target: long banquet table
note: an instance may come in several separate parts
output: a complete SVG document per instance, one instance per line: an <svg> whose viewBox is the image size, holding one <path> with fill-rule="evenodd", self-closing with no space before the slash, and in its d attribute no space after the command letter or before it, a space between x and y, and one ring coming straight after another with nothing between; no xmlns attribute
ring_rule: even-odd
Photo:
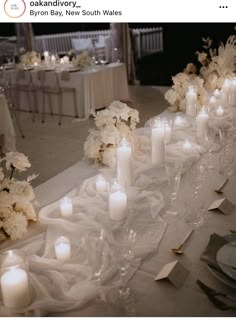
<svg viewBox="0 0 236 322"><path fill-rule="evenodd" d="M215 278L208 268L206 264L200 261L200 255L205 250L211 234L216 233L223 236L229 234L230 229L236 229L236 208L230 215L225 216L214 211L206 211L203 225L195 230L185 249L184 255L175 255L170 249L174 247L181 241L187 230L186 226L182 221L174 219L168 224L164 235L159 245L153 252L143 259L141 265L130 280L129 285L135 294L135 316L141 316L200 317L206 316L208 317L235 316L235 310L221 311L212 304L196 283L197 278L201 280L211 287L233 295L236 291ZM81 185L85 179L95 175L99 169L90 165L85 161L80 161L75 165L35 188L36 200L35 206L39 209L59 199L75 188ZM178 260L188 269L190 273L184 284L181 288L176 288L167 281L155 281L154 278L165 264ZM85 304L81 309L66 311L62 313L55 311L48 316L113 316L122 315L122 313L118 313L109 305L105 302L97 300ZM214 200L219 198L218 194L214 192L214 188L218 181L218 152L213 154L213 164L216 168L206 174L206 178L200 192L200 196L204 202L206 210ZM180 212L184 210L182 201L187 199L191 201L192 196L190 187L191 183L191 179L187 171L182 177L178 200L178 208ZM224 189L224 195L235 204L236 198L236 177L232 176ZM45 230L45 226L38 223L31 227L26 239L39 233ZM1 248L17 246L17 243L8 241L2 244Z"/></svg>
<svg viewBox="0 0 236 322"><path fill-rule="evenodd" d="M107 106L114 100L129 100L129 95L126 71L125 65L122 63L112 63L104 66L99 66L81 71L75 68L67 69L62 66L56 70L60 87L65 87L71 89L75 89L77 104L77 110L76 114L73 104L73 97L72 93L67 91L63 92L62 115L69 116L77 116L80 118L88 118L90 114L96 110ZM29 79L27 72L23 70L11 69L0 72L0 83L5 82L7 78L13 86L13 91L18 85L31 87L30 82L32 81L33 86L38 87L39 89L32 94L36 95L38 109L38 113L42 112L42 92L40 90L40 81L37 68L35 68L29 71L32 80ZM27 111L32 110L32 104L36 105L32 98L28 98L28 94L26 90L19 89L17 104L19 110ZM46 99L45 112L48 113L59 114L57 96L53 94L51 96L51 102ZM49 67L45 69L45 75L44 86L49 88L54 86L53 72Z"/></svg>
<svg viewBox="0 0 236 322"><path fill-rule="evenodd" d="M5 96L3 95L4 94L0 95L0 135L3 135L3 152L7 152L14 151L16 150L15 141L15 131L11 116Z"/></svg>

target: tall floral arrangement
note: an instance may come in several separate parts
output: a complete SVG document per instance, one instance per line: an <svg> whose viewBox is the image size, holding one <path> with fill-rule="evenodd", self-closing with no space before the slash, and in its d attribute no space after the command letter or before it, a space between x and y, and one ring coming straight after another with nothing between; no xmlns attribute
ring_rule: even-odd
<svg viewBox="0 0 236 322"><path fill-rule="evenodd" d="M0 164L5 163L6 175L4 174L3 167L0 167L0 241L9 238L13 240L21 238L27 232L28 222L37 220L37 216L31 202L35 197L33 189L31 186L31 181L36 177L35 175L29 176L26 180L20 181L14 178L14 174L18 172L26 171L31 165L28 159L24 154L17 152L8 152L4 158L0 159Z"/></svg>
<svg viewBox="0 0 236 322"><path fill-rule="evenodd" d="M230 35L225 45L221 43L218 49L212 47L212 41L209 37L207 38L203 38L203 51L197 51L198 60L201 65L200 72L200 76L204 79L204 83L206 90L211 91L221 88L226 77L227 78L233 77L236 70L236 35Z"/></svg>
<svg viewBox="0 0 236 322"><path fill-rule="evenodd" d="M209 38L203 38L203 51L199 52L199 51L196 52L198 60L201 66L198 72L195 64L189 63L183 71L172 77L173 85L165 94L165 98L170 104L169 109L173 111L185 111L185 94L190 86L194 87L198 97L198 104L203 105L209 92L213 92L216 88L221 89L225 78L229 78L233 76L236 70L236 36L231 34L225 44L220 44L219 48L212 48L213 41Z"/></svg>
<svg viewBox="0 0 236 322"><path fill-rule="evenodd" d="M119 101L113 101L108 108L98 112L95 115L95 128L89 130L89 134L87 139L84 145L84 149L85 155L88 159L92 160L96 163L106 165L113 168L116 162L116 145L123 137L127 138L131 136L134 129L139 121L139 114L137 110L130 107L126 104Z"/></svg>

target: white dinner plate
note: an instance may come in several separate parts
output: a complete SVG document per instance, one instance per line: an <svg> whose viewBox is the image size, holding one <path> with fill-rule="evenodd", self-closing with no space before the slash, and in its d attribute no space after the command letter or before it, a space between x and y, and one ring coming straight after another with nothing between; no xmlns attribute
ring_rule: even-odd
<svg viewBox="0 0 236 322"><path fill-rule="evenodd" d="M221 247L218 251L216 255L216 259L217 263L221 269L223 271L221 272L209 266L208 264L208 267L209 271L219 280L225 284L235 289L236 289L236 269L234 274L235 278L232 276L232 272L233 268L231 266L231 269L229 266L224 264L221 260L226 260L227 256L226 257L225 254L225 248L228 255L228 253L226 245L234 244L235 246L236 247L236 234L230 234L223 237L229 242ZM235 247L235 250L236 252L236 248ZM230 269L230 271L229 272L229 267Z"/></svg>
<svg viewBox="0 0 236 322"><path fill-rule="evenodd" d="M236 289L236 281L233 280L223 273L220 272L212 268L208 265L207 266L209 270L212 274L214 276L220 281L224 284L234 289Z"/></svg>
<svg viewBox="0 0 236 322"><path fill-rule="evenodd" d="M216 257L217 264L219 265L223 272L231 278L235 280L236 280L236 241L234 241L226 244L218 250Z"/></svg>

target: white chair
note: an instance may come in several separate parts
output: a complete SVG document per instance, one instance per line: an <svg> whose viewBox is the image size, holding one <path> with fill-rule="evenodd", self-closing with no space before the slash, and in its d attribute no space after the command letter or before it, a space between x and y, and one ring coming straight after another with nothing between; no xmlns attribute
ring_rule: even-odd
<svg viewBox="0 0 236 322"><path fill-rule="evenodd" d="M68 92L66 93L71 93L73 96L73 106L75 114L75 118L78 118L77 98L76 93L76 89L72 87L66 86L61 86L60 80L60 76L63 81L66 81L70 79L70 75L68 71L64 71L60 74L55 71L50 71L42 73L41 74L41 80L43 97L42 100L42 123L46 122L45 121L45 110L46 104L48 101L51 114L53 116L52 95L56 95L57 97L58 115L59 116L58 125L62 125L63 105L63 93Z"/></svg>
<svg viewBox="0 0 236 322"><path fill-rule="evenodd" d="M72 48L76 50L79 54L80 53L84 51L92 50L93 48L93 46L92 39L88 38L83 39L83 38L80 39L74 38L71 39L72 47Z"/></svg>
<svg viewBox="0 0 236 322"><path fill-rule="evenodd" d="M4 78L3 76L4 81L4 85L0 87L0 93L4 94L7 101L9 107L11 111L12 111L16 121L16 124L19 130L20 134L22 138L25 138L20 122L19 116L18 115L19 111L17 103L16 91L16 87L9 75L10 74L5 71L3 71L4 73Z"/></svg>

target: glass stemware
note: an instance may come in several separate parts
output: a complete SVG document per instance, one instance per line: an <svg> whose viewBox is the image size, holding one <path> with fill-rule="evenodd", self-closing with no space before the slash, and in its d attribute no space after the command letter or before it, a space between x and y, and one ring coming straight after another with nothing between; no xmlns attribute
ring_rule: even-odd
<svg viewBox="0 0 236 322"><path fill-rule="evenodd" d="M199 191L203 183L205 172L207 168L206 162L202 159L200 159L193 167L191 170L190 175L190 181L193 188L194 193L193 197L195 201L196 200L198 199Z"/></svg>
<svg viewBox="0 0 236 322"><path fill-rule="evenodd" d="M203 225L204 221L205 208L203 200L201 200L198 197L193 200L189 201L186 201L184 204L184 209L183 214L184 220L191 228L196 229L202 225Z"/></svg>
<svg viewBox="0 0 236 322"><path fill-rule="evenodd" d="M212 153L216 148L216 141L215 143L216 135L216 131L214 127L212 128L208 128L208 130L204 132L203 143L203 144L207 151L207 169L209 170L213 170L214 168L214 166L212 164Z"/></svg>
<svg viewBox="0 0 236 322"><path fill-rule="evenodd" d="M227 150L223 150L219 157L219 173L224 176L230 177L234 172L234 163L235 161L233 153L230 149L225 149Z"/></svg>
<svg viewBox="0 0 236 322"><path fill-rule="evenodd" d="M169 188L171 189L171 195L170 206L168 210L167 209L167 214L173 215L177 215L178 212L177 211L175 208L175 203L177 196L180 184L182 169L182 165L181 163L171 162L166 162L165 166L168 179Z"/></svg>
<svg viewBox="0 0 236 322"><path fill-rule="evenodd" d="M136 241L136 232L132 229L127 229L122 239L120 246L121 246L120 250L119 271L119 286L110 290L107 295L107 301L117 312L119 314L131 316L135 315L135 310L134 306L135 302L134 293L127 284L132 263L135 258L134 248Z"/></svg>
<svg viewBox="0 0 236 322"><path fill-rule="evenodd" d="M88 262L91 268L92 272L92 278L96 283L100 288L102 273L104 272L105 264L105 254L104 250L105 244L105 233L103 229L99 229L101 230L91 232L82 239L88 258Z"/></svg>

